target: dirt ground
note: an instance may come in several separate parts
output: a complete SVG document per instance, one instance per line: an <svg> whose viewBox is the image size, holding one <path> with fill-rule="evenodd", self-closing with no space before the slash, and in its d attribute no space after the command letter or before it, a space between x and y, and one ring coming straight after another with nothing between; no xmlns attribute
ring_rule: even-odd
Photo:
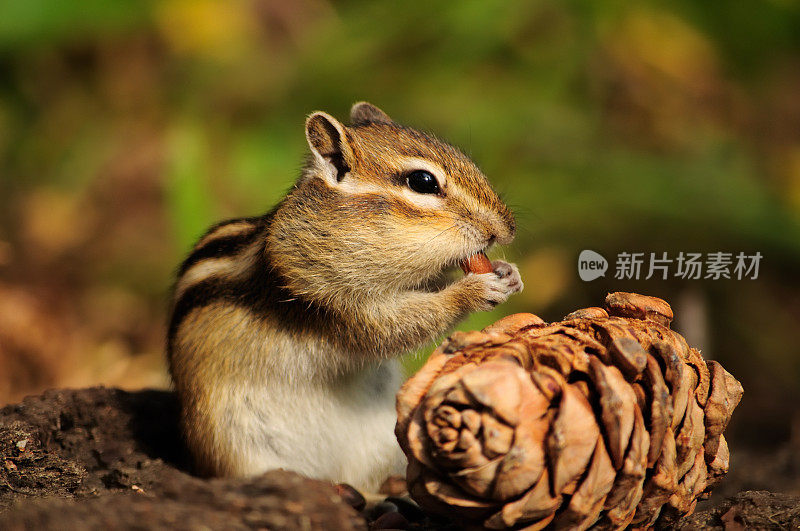
<svg viewBox="0 0 800 531"><path fill-rule="evenodd" d="M278 470L247 480L202 479L192 475L177 429L177 406L173 394L163 391L126 392L116 389L94 388L79 390L53 390L0 409L0 530L42 529L363 529L376 527L338 496L332 485ZM699 504L697 513L681 522L680 529L797 529L800 525L800 460L790 448L767 453L733 447L731 474L711 499ZM405 526L417 529L450 527L422 518ZM757 489L780 490L781 494Z"/></svg>
<svg viewBox="0 0 800 531"><path fill-rule="evenodd" d="M63 390L50 391L0 409L0 529L149 529L165 527L183 529L256 529L365 528L363 519L337 496L331 485L307 479L289 472L277 471L249 480L204 480L190 475L176 427L177 405L172 394L161 391L127 392L115 389L91 388L77 391Z"/></svg>

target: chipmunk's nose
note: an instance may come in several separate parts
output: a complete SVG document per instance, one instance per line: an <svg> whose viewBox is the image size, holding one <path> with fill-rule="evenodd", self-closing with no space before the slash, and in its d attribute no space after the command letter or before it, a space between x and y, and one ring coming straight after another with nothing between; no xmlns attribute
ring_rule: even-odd
<svg viewBox="0 0 800 531"><path fill-rule="evenodd" d="M516 224L515 220L512 215L508 221L509 234L509 238L513 240L515 236L516 228Z"/></svg>
<svg viewBox="0 0 800 531"><path fill-rule="evenodd" d="M479 214L481 229L481 233L485 236L487 247L495 243L506 245L513 241L515 234L516 225L513 215L509 211L504 209L503 211L485 211Z"/></svg>
<svg viewBox="0 0 800 531"><path fill-rule="evenodd" d="M513 218L508 219L499 219L494 225L494 229L490 236L490 244L496 242L502 245L507 245L513 241L515 234L516 227Z"/></svg>
<svg viewBox="0 0 800 531"><path fill-rule="evenodd" d="M513 229L509 230L497 230L489 233L487 241L487 247L497 243L501 245L506 245L512 242L514 237L514 233Z"/></svg>

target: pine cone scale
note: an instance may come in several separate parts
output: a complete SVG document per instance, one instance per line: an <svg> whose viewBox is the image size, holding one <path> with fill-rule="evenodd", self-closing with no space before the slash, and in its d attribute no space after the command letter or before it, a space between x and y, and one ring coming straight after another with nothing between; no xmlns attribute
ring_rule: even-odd
<svg viewBox="0 0 800 531"><path fill-rule="evenodd" d="M602 412L602 418L608 448L615 468L620 468L623 462L625 449L628 447L634 424L634 403L636 399L634 391L627 384L621 372L615 367L602 364L598 359L594 358L590 364L590 376L600 397L599 402Z"/></svg>
<svg viewBox="0 0 800 531"><path fill-rule="evenodd" d="M645 408L643 411L649 414L647 419L651 442L648 453L647 462L648 467L652 467L655 463L663 446L664 439L667 431L671 425L673 410L668 389L655 358L649 357L643 375L643 389L649 390L650 405L649 410Z"/></svg>
<svg viewBox="0 0 800 531"><path fill-rule="evenodd" d="M601 436L596 442L592 457L592 461L585 478L573 495L565 511L558 515L553 523L555 528L583 529L595 521L604 507L605 500L613 486L614 470L610 457L607 452Z"/></svg>
<svg viewBox="0 0 800 531"><path fill-rule="evenodd" d="M552 483L554 491L563 492L565 487L579 477L587 467L594 451L600 431L593 417L591 406L582 392L575 385L566 385L561 399L559 411L547 438L547 455L553 471Z"/></svg>

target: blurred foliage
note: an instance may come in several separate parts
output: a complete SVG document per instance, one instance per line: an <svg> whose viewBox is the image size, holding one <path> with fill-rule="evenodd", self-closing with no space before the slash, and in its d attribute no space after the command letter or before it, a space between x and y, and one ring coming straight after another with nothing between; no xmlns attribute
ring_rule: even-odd
<svg viewBox="0 0 800 531"><path fill-rule="evenodd" d="M630 290L661 296L674 304L678 326L709 355L719 358L744 382L747 394L741 411L787 435L786 402L797 399L800 382L800 344L795 337L800 311L800 4L784 0L726 3L688 1L592 2L409 1L405 2L240 0L82 1L11 0L0 3L0 299L0 331L0 402L45 386L101 382L129 386L166 384L161 358L167 294L175 266L197 236L214 220L266 212L295 180L306 148L301 125L306 114L320 108L344 119L353 101L371 100L401 122L436 132L471 154L518 214L519 235L514 245L498 252L520 263L527 290L493 312L472 316L461 328L477 328L513 311L532 311L552 320L579 306L598 305L607 290ZM756 281L615 281L613 275L585 284L576 275L576 255L586 247L613 259L617 252L760 251L765 257ZM423 356L409 359L412 370Z"/></svg>

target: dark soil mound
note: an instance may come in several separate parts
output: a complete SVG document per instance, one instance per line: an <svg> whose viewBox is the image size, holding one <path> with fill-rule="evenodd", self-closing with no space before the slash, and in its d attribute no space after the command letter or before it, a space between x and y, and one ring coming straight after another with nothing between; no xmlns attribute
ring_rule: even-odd
<svg viewBox="0 0 800 531"><path fill-rule="evenodd" d="M688 531L703 529L718 529L728 531L738 531L748 529L800 529L800 496L785 494L772 493L764 491L745 491L723 502L717 508L698 512L682 520L678 529Z"/></svg>
<svg viewBox="0 0 800 531"><path fill-rule="evenodd" d="M93 388L82 390L54 390L0 410L0 529L150 529L162 527L189 529L317 528L344 529L365 527L365 521L338 497L330 484L307 479L289 472L277 471L246 480L204 480L190 475L185 453L177 428L177 404L172 393L160 391L127 392L114 389Z"/></svg>

